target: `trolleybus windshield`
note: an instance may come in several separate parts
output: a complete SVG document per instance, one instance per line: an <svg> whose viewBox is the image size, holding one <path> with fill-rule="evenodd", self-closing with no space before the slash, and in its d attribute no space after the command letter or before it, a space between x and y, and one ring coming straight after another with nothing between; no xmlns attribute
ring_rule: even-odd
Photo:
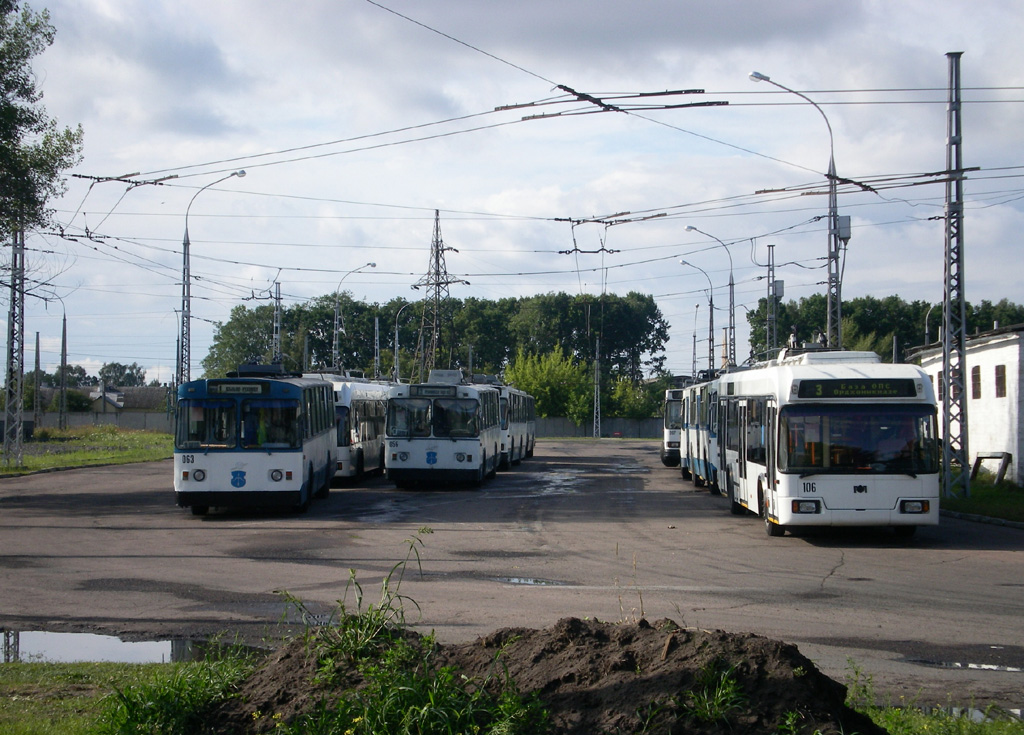
<svg viewBox="0 0 1024 735"><path fill-rule="evenodd" d="M236 402L232 400L214 399L181 399L177 405L178 418L176 424L175 443L178 450L217 449L232 449L236 447L237 437Z"/></svg>
<svg viewBox="0 0 1024 735"><path fill-rule="evenodd" d="M863 404L857 405L814 405L785 405L780 416L779 468L782 472L907 474L934 473L938 471L938 446L934 408L927 406Z"/></svg>
<svg viewBox="0 0 1024 735"><path fill-rule="evenodd" d="M299 413L299 405L296 399L261 399L243 399L241 416L242 430L242 448L247 449L288 449L300 447L297 417Z"/></svg>

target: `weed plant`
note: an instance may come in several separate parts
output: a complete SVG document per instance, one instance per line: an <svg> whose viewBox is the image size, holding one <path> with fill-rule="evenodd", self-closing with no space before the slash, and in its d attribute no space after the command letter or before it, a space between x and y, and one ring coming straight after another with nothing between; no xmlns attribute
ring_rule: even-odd
<svg viewBox="0 0 1024 735"><path fill-rule="evenodd" d="M436 646L434 637L406 635L405 603L416 603L399 591L408 564L413 561L422 574L419 552L424 536L433 532L424 527L406 542L408 548L405 558L394 565L382 581L380 599L368 604L352 569L345 593L329 626L307 631L307 641L316 657L317 685L342 690L321 700L313 712L301 715L290 724L280 723L277 729L282 735L380 735L423 735L469 733L500 735L543 735L548 729L548 715L537 697L522 697L504 666L499 673L500 652L490 675L483 681L471 680L448 667L438 667L433 663ZM307 615L308 611L299 599L287 597ZM350 611L346 603L350 593L354 595L355 609Z"/></svg>
<svg viewBox="0 0 1024 735"><path fill-rule="evenodd" d="M157 669L147 678L140 679L125 686L116 686L113 693L106 697L97 732L101 735L125 735L143 733L165 733L177 735L192 735L206 732L204 715L213 706L235 695L237 686L253 669L253 660L239 649L230 649L224 653L200 662L173 664L168 668Z"/></svg>
<svg viewBox="0 0 1024 735"><path fill-rule="evenodd" d="M725 665L717 660L706 665L699 671L695 685L687 694L684 709L696 719L706 723L726 723L731 715L742 710L746 703L746 698L739 683L734 675L734 667Z"/></svg>

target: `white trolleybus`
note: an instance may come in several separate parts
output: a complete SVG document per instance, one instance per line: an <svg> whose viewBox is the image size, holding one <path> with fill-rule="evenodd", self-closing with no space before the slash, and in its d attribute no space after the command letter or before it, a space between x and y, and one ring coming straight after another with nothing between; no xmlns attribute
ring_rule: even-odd
<svg viewBox="0 0 1024 735"><path fill-rule="evenodd" d="M666 389L663 407L663 439L660 456L662 464L667 467L678 467L680 463L680 447L682 420L683 389Z"/></svg>
<svg viewBox="0 0 1024 735"><path fill-rule="evenodd" d="M875 353L816 350L795 353L783 349L778 359L760 367L722 374L709 387L708 395L717 394L718 430L710 452L718 455L717 485L730 501L733 514L753 513L763 518L770 536L782 536L787 528L802 526L888 526L901 536L911 536L918 526L939 523L939 444L934 391L926 374L914 364L883 364Z"/></svg>
<svg viewBox="0 0 1024 735"><path fill-rule="evenodd" d="M387 408L385 465L388 478L401 488L423 485L478 484L495 474L500 458L500 422L499 391L497 386L465 383L458 370L432 370L427 383L392 385Z"/></svg>
<svg viewBox="0 0 1024 735"><path fill-rule="evenodd" d="M333 475L335 443L333 390L329 382L286 374L277 366L247 365L221 379L201 379L179 385L175 419L174 486L178 506L191 508L193 515L205 515L211 507L290 506L300 510L307 509L314 495L325 496Z"/></svg>
<svg viewBox="0 0 1024 735"><path fill-rule="evenodd" d="M501 439L499 449L500 456L498 470L508 470L512 465L518 465L522 460L533 456L536 437L536 426L535 403L533 396L513 386L498 384L499 394ZM483 382L474 375L474 380L479 383Z"/></svg>
<svg viewBox="0 0 1024 735"><path fill-rule="evenodd" d="M303 377L323 379L331 383L334 396L334 415L336 439L334 453L335 469L333 475L335 480L348 481L357 480L370 472L384 472L384 443L386 405L391 384L346 375L327 373L308 373Z"/></svg>

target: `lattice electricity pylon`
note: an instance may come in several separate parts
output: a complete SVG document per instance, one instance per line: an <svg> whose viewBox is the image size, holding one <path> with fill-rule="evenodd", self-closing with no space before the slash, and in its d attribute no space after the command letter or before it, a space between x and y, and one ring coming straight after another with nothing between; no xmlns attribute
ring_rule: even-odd
<svg viewBox="0 0 1024 735"><path fill-rule="evenodd" d="M446 250L458 252L455 248L445 247L441 236L439 211L435 209L435 219L428 273L413 285L414 289L429 289L423 298L420 334L416 364L419 370L417 379L420 383L427 378L431 369L437 366L437 362L441 353L447 350L447 357L443 359L445 368L450 367L453 347L453 335L454 327L448 305L450 294L449 286L454 283L468 284L468 282L448 275L446 267L444 254ZM446 326L450 335L446 344L442 336L442 330Z"/></svg>
<svg viewBox="0 0 1024 735"><path fill-rule="evenodd" d="M3 449L5 463L9 466L21 466L23 462L23 416L24 330L25 262L24 232L19 230L14 233L12 245L10 295L6 373L6 398L4 440Z"/></svg>
<svg viewBox="0 0 1024 735"><path fill-rule="evenodd" d="M946 54L949 61L949 97L947 127L947 166L945 228L945 262L943 316L943 370L940 378L943 388L943 485L946 496L970 497L970 482L966 377L966 302L964 290L963 213L963 179L960 79L960 51ZM954 477L953 464L959 464L959 474Z"/></svg>

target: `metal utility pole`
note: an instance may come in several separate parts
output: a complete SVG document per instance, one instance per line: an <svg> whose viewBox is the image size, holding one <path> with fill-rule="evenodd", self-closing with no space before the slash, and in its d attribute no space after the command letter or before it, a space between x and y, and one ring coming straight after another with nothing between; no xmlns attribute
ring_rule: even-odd
<svg viewBox="0 0 1024 735"><path fill-rule="evenodd" d="M21 466L23 462L23 408L24 332L25 252L23 231L19 230L14 233L12 245L10 295L8 324L5 421L4 434L4 461L7 466Z"/></svg>
<svg viewBox="0 0 1024 735"><path fill-rule="evenodd" d="M423 300L420 334L421 353L417 362L419 372L417 380L422 382L436 365L440 351L447 349L449 354L444 366L450 366L453 339L447 345L442 338L441 331L444 326L450 326L452 316L446 311L450 292L449 286L454 283L469 284L464 280L450 277L447 272L444 253L448 250L458 253L457 249L445 247L442 239L439 218L439 211L435 209L435 219L428 273L414 285L413 289L430 288Z"/></svg>
<svg viewBox="0 0 1024 735"><path fill-rule="evenodd" d="M281 300L280 283L275 281L274 310L274 316L272 342L272 357L271 362L274 364L283 364L284 359L281 342L281 327L282 317Z"/></svg>
<svg viewBox="0 0 1024 735"><path fill-rule="evenodd" d="M766 341L770 357L777 346L777 300L778 296L775 275L774 244L768 244L768 273L766 315Z"/></svg>
<svg viewBox="0 0 1024 735"><path fill-rule="evenodd" d="M595 343L594 380L594 397L593 420L593 438L601 438L601 412L600 389L600 337L598 336Z"/></svg>
<svg viewBox="0 0 1024 735"><path fill-rule="evenodd" d="M968 433L967 395L965 388L966 364L966 301L964 287L963 216L963 179L960 79L960 59L962 52L947 53L949 73L949 96L947 122L946 198L945 207L945 262L943 316L943 450L943 475L945 496L970 497L970 475ZM959 464L959 474L954 477L953 464Z"/></svg>
<svg viewBox="0 0 1024 735"><path fill-rule="evenodd" d="M61 356L60 389L58 427L62 430L67 429L67 367L67 326L66 313L64 313L62 320L62 337Z"/></svg>

